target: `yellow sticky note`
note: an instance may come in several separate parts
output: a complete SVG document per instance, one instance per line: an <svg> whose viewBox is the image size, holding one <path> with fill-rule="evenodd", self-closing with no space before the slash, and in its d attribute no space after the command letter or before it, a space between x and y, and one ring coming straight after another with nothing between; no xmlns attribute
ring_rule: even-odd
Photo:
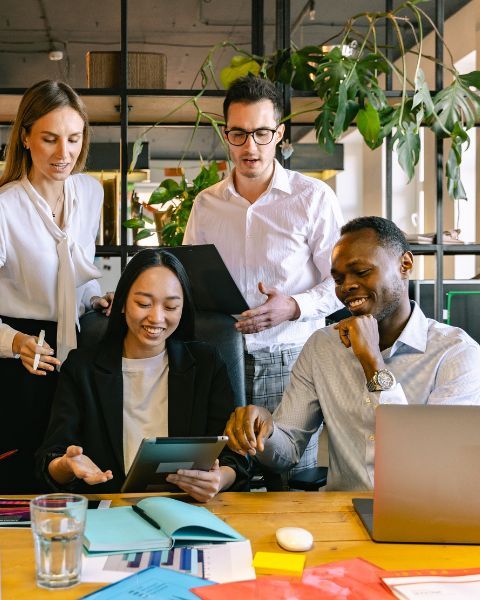
<svg viewBox="0 0 480 600"><path fill-rule="evenodd" d="M266 574L301 576L304 568L306 558L306 554L298 554L270 552L257 552L254 557L253 564L257 575Z"/></svg>

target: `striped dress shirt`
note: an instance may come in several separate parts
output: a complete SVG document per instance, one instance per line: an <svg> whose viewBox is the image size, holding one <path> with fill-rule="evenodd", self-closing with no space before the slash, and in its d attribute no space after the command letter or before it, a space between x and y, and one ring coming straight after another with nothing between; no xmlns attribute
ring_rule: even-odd
<svg viewBox="0 0 480 600"><path fill-rule="evenodd" d="M382 392L368 392L363 370L352 350L344 347L340 340L338 331L331 326L315 332L306 343L292 371L290 384L273 416L275 424L273 435L265 442L265 451L257 455L261 463L280 470L289 468L298 461L310 437L324 421L329 434L329 466L327 490L368 490L373 488L373 468L375 441L375 408L379 404L480 404L480 346L463 330L427 318L416 304L412 302L413 310L406 326L393 345L382 352L386 367L394 373L398 384L391 390Z"/></svg>

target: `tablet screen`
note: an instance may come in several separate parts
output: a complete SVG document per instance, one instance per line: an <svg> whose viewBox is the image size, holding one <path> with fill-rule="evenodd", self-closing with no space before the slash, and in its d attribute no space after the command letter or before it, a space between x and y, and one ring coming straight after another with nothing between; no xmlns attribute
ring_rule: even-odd
<svg viewBox="0 0 480 600"><path fill-rule="evenodd" d="M211 437L174 438L149 438L143 440L129 471L121 492L151 492L178 491L178 487L167 482L166 478L170 473L174 473L179 469L189 469L210 470L228 440L226 436L213 436Z"/></svg>

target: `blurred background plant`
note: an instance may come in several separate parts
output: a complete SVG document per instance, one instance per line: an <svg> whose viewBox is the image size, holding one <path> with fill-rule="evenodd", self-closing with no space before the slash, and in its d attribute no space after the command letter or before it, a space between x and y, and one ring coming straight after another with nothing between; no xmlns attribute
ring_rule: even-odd
<svg viewBox="0 0 480 600"><path fill-rule="evenodd" d="M163 180L153 192L146 204L139 207L139 214L123 223L125 227L137 230L135 237L135 241L147 238L157 233L159 245L172 246L181 245L189 215L194 201L199 192L220 181L217 162L213 162L207 165L202 165L201 170L190 184L183 174L180 183L170 178ZM144 214L147 207L154 207L156 205L167 209L153 212L156 227L156 231L145 226L153 221Z"/></svg>
<svg viewBox="0 0 480 600"><path fill-rule="evenodd" d="M451 78L451 83L432 95L421 67L422 61L435 61L434 57L423 53L424 25L427 21L438 35L435 25L420 5L426 0L408 0L389 12L362 12L351 17L337 35L317 46L295 47L280 50L269 56L253 55L229 42L222 42L212 47L192 83L192 88L200 78L201 91L183 101L144 133L134 144L132 169L149 131L190 102L196 109L196 120L188 149L201 121L209 121L229 155L222 133L223 116L202 111L198 101L211 84L220 89L215 66L216 53L228 50L234 52L230 65L221 70L219 80L226 89L238 78L249 74L261 76L290 86L295 90L313 92L320 101L300 113L285 115L283 122L305 112L317 112L314 123L318 145L329 153L333 152L335 144L350 127L356 126L368 148L375 149L387 139L396 153L400 166L411 181L420 156L421 143L420 126L428 127L439 137L451 141L445 168L448 192L453 199L467 199L461 179L462 150L469 142L469 131L480 118L480 70L461 75L455 67L450 50L444 45L449 64L441 64ZM170 208L172 221L163 226L162 238L165 244L181 243L186 222L194 200L199 191L219 180L213 163L203 167L190 186L183 177L181 184L167 178L154 192L148 204L163 204L170 201L179 202ZM401 94L397 101L389 101L379 76L394 75L400 84ZM391 24L397 42L388 48L377 43L377 28ZM126 222L125 227L140 228L136 240L151 235L143 228L141 215ZM414 45L407 45L406 33L413 35ZM409 54L415 57L414 62L406 60ZM335 38L336 44L328 46Z"/></svg>

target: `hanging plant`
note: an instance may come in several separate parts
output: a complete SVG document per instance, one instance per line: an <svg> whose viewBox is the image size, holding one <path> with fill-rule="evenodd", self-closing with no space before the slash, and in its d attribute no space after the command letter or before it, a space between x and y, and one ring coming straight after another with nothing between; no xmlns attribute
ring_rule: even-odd
<svg viewBox="0 0 480 600"><path fill-rule="evenodd" d="M235 53L228 67L222 70L220 78L225 88L238 78L250 73L289 85L296 90L313 92L320 101L315 107L285 116L283 122L306 112L316 112L314 124L318 144L328 153L333 153L335 144L350 127L357 127L368 147L376 149L388 138L409 181L413 178L421 149L420 126L429 127L438 137L450 140L450 149L446 163L447 192L454 199L467 199L461 179L462 148L470 142L468 132L480 118L480 70L461 75L455 68L452 55L442 39L450 65L441 64L451 75L453 82L432 96L420 65L423 58L435 62L434 58L423 53L424 22L428 22L438 36L438 32L430 17L418 6L425 0L408 0L392 11L380 12L362 12L350 18L335 39L340 38L340 43L327 51L322 50L330 40L316 46L282 49L270 56L253 55L229 42L223 42L212 47L193 81L201 80L201 90L182 102L148 129L135 143L131 168L133 168L149 130L165 122L185 105L190 104L195 108L196 118L188 149L201 121L209 121L228 154L221 130L222 116L201 111L199 100L212 83L218 88L215 65L216 54L230 49ZM193 200L198 192L219 180L215 167L203 167L191 188L183 178L181 185L166 179L150 199L149 204L164 203L174 198L182 200L172 211L172 221L165 226L163 237L165 243L180 244ZM378 45L377 28L391 23L396 38L397 62L390 60L385 46ZM397 102L390 103L377 78L392 73L400 83L401 95ZM141 228L136 239L152 235L136 217L126 222L125 227ZM402 29L408 29L414 36L414 47L407 50ZM407 54L417 56L413 69L407 70ZM358 24L367 21L367 33L359 32Z"/></svg>
<svg viewBox="0 0 480 600"><path fill-rule="evenodd" d="M468 132L480 117L480 71L475 71L461 76L455 67L450 51L445 46L450 62L449 66L441 65L452 74L452 83L432 96L420 65L422 59L436 60L423 54L423 21L428 21L438 36L438 31L429 16L418 5L424 0L412 0L399 5L395 10L384 12L363 12L349 19L342 31L339 45L324 53L321 45L281 51L266 59L267 67L263 69L269 77L291 85L293 89L314 91L322 101L321 106L314 109L317 113L314 124L319 145L329 153L333 152L334 144L350 126L356 126L370 149L378 148L389 134L400 165L410 181L413 177L420 154L420 125L429 126L437 136L450 139L451 146L446 165L448 192L453 199L467 199L460 177L460 169L463 145L469 142ZM386 48L377 44L377 28L390 22L395 33L399 57L398 66L387 57ZM401 87L401 98L396 104L390 105L378 81L378 75L392 73L397 77ZM415 43L413 48L406 50L401 25L413 32ZM417 56L413 72L408 73L406 56L411 52ZM360 34L356 25L366 20L368 26L366 34Z"/></svg>

